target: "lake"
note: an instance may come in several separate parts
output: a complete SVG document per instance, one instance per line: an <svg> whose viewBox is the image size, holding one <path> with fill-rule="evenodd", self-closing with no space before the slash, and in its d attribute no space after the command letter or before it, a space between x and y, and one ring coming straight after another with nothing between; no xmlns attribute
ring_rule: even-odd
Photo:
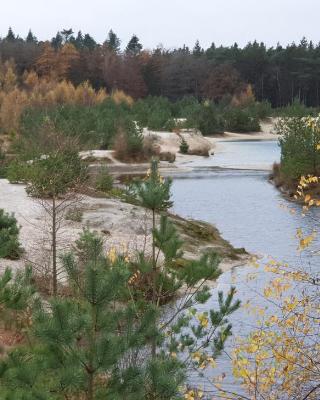
<svg viewBox="0 0 320 400"><path fill-rule="evenodd" d="M252 142L221 142L222 151L207 159L200 159L187 165L194 167L191 173L174 176L172 190L174 204L173 211L184 217L203 220L213 224L219 229L223 237L228 240L236 247L245 247L248 252L259 255L263 259L267 259L269 255L278 260L287 262L292 266L308 269L316 268L316 259L309 256L316 249L319 242L316 241L309 251L301 254L297 250L296 230L302 226L305 233L310 232L315 228L319 231L320 209L313 209L303 218L301 211L301 206L284 198L280 193L268 180L269 171L273 163L280 160L280 150L276 141L254 141ZM265 301L261 294L270 277L261 270L256 280L247 282L247 274L254 272L252 266L243 266L224 274L219 279L217 289L213 289L213 296L203 309L216 306L217 290L228 290L231 284L236 285L238 297L244 303L248 300L257 305L265 305ZM242 307L232 318L234 336L246 335L253 329L257 317L250 315ZM227 374L226 382L229 387L241 393L240 385L231 377L230 356L233 344L231 339L225 352L218 360L218 368L210 372L215 375L223 372Z"/></svg>

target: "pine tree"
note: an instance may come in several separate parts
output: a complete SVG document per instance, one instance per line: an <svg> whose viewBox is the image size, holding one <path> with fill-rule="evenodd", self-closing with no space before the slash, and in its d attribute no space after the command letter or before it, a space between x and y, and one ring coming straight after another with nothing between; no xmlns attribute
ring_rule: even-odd
<svg viewBox="0 0 320 400"><path fill-rule="evenodd" d="M11 27L9 27L8 33L5 39L9 42L12 42L16 40L16 37Z"/></svg>
<svg viewBox="0 0 320 400"><path fill-rule="evenodd" d="M135 35L134 34L128 43L126 49L126 54L133 56L137 56L141 51L143 47L139 40L139 38Z"/></svg>
<svg viewBox="0 0 320 400"><path fill-rule="evenodd" d="M183 137L180 144L180 149L179 147L180 153L185 154L187 154L189 150L189 146L187 142Z"/></svg>
<svg viewBox="0 0 320 400"><path fill-rule="evenodd" d="M70 40L73 34L74 33L72 29L71 28L69 29L65 29L60 32L61 36L62 36L63 40L64 43L68 43Z"/></svg>
<svg viewBox="0 0 320 400"><path fill-rule="evenodd" d="M96 41L88 34L85 34L83 41L83 46L90 50L94 50L97 45Z"/></svg>
<svg viewBox="0 0 320 400"><path fill-rule="evenodd" d="M35 294L35 289L32 283L32 271L30 267L26 267L26 268L13 274L11 269L7 268L0 278L0 327L3 329L21 334L25 334L24 330L28 327L30 321L28 321L29 316L28 309L31 305ZM0 346L0 351L1 350L1 343Z"/></svg>
<svg viewBox="0 0 320 400"><path fill-rule="evenodd" d="M30 28L27 36L26 39L27 44L28 43L35 43L35 45L38 41L36 37L37 36L34 36Z"/></svg>
<svg viewBox="0 0 320 400"><path fill-rule="evenodd" d="M84 41L83 35L81 31L78 31L77 38L76 36L75 42L75 46L78 50L83 48L84 44L83 43L83 39Z"/></svg>
<svg viewBox="0 0 320 400"><path fill-rule="evenodd" d="M17 224L17 221L14 215L10 215L0 208L0 258L17 259L20 257L22 251L20 246L19 239L19 228Z"/></svg>
<svg viewBox="0 0 320 400"><path fill-rule="evenodd" d="M120 51L121 40L118 37L113 31L112 29L111 29L108 34L107 40L106 40L104 44L108 47L107 48L117 53Z"/></svg>
<svg viewBox="0 0 320 400"><path fill-rule="evenodd" d="M193 53L192 54L197 57L200 57L204 52L204 51L200 44L199 40L197 40L193 49Z"/></svg>
<svg viewBox="0 0 320 400"><path fill-rule="evenodd" d="M8 393L8 398L20 399L54 399L79 398L87 400L98 400L103 398L140 400L146 398L172 399L177 393L183 377L179 369L180 363L173 358L169 361L162 357L152 361L141 361L147 342L157 333L154 329L156 313L151 307L141 307L140 303L132 299L129 286L133 276L128 262L122 257L111 260L103 254L101 239L86 230L77 243L79 252L79 258L70 253L63 257L63 264L67 274L70 294L69 298L55 298L46 302L36 301L30 331L31 346L22 346L12 351L6 359L0 363L0 379L4 393ZM1 280L0 282L0 300L1 298Z"/></svg>
<svg viewBox="0 0 320 400"><path fill-rule="evenodd" d="M57 32L56 36L55 37L51 39L51 43L52 47L56 50L60 48L61 47L63 42L63 38L60 32Z"/></svg>
<svg viewBox="0 0 320 400"><path fill-rule="evenodd" d="M153 214L153 253L150 257L147 250L134 257L109 252L106 256L102 238L86 229L76 243L76 252L63 255L62 262L67 277L68 297L53 298L44 302L40 300L34 303L32 319L28 333L30 345L19 346L0 362L0 381L3 392L8 399L24 399L63 400L69 398L80 398L86 400L98 400L108 398L116 400L126 399L131 400L150 399L171 400L183 397L181 390L188 368L203 371L223 349L225 342L231 334L231 326L227 319L239 306L239 301L234 301L235 289L231 289L225 297L221 292L218 297L218 309L202 313L197 312L196 305L206 303L210 297L210 288L205 284L208 279L217 279L221 272L218 267L220 259L215 253L204 254L200 259L185 260L183 267L177 267L177 261L183 257L182 242L176 229L166 212L171 205L170 196L170 181L162 179L159 175L157 162L153 160L148 178L132 186L131 193L139 203L151 210ZM177 296L184 287L186 292L173 312L167 313L161 306ZM1 283L0 279L0 302L1 298ZM159 220L158 213L162 213Z"/></svg>
<svg viewBox="0 0 320 400"><path fill-rule="evenodd" d="M219 297L219 311L212 311L210 315L210 325L208 316L204 315L199 318L200 324L197 329L192 330L193 336L184 334L182 330L190 325L192 317L185 315L184 311L193 307L198 303L206 303L211 296L209 288L205 283L209 280L216 280L221 273L219 268L220 258L216 253L205 254L198 260L187 261L182 269L176 268L176 262L183 257L182 242L173 224L168 218L167 211L172 205L170 198L171 179L162 179L159 173L157 160L152 160L150 172L145 180L141 182L137 182L130 187L130 195L137 200L139 204L151 210L152 216L152 254L150 260L144 254L140 254L139 271L145 271L146 276L142 276L144 291L150 294L152 304L157 308L164 302L175 297L182 287L193 288L191 296L187 296L180 309L166 321L162 320L162 326L175 332L167 343L170 353L177 353L181 343L184 352L187 348L190 354L197 349L198 341L207 336L216 340L205 342L198 348L203 350L203 358L216 357L223 348L225 342L231 333L231 325L227 323L227 316L239 308L240 303L234 300L235 291L233 287L225 299L220 292ZM159 355L164 355L163 350L159 351L159 343L155 336L151 343L151 352L153 360ZM160 211L161 215L159 225L157 225L157 215ZM210 357L206 354L205 348L210 348ZM173 329L171 325L176 318L177 322ZM160 253L164 258L164 262L160 263Z"/></svg>
<svg viewBox="0 0 320 400"><path fill-rule="evenodd" d="M28 166L25 179L27 186L26 190L29 195L40 199L40 203L50 218L51 249L52 255L52 290L54 295L57 295L58 287L58 256L57 252L58 244L58 232L65 212L70 202L74 203L76 198L75 192L71 196L69 193L73 191L83 183L87 176L87 172L86 168L79 158L78 151L62 147L62 149L58 148L43 157L36 158L33 163ZM56 134L58 142L60 137Z"/></svg>

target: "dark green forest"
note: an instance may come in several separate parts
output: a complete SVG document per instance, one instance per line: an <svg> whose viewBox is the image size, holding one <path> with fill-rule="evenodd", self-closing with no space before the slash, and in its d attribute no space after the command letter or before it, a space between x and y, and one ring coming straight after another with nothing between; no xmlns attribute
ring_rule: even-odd
<svg viewBox="0 0 320 400"><path fill-rule="evenodd" d="M187 96L195 96L198 100L207 99L217 102L242 90L246 85L251 84L256 98L260 102L266 100L274 107L280 107L290 104L296 99L307 106L319 107L320 61L320 44L311 42L304 38L299 42L268 48L265 44L252 41L242 48L236 43L229 46L215 46L213 37L213 44L205 50L197 40L193 48L185 46L171 50L160 47L151 50L143 49L143 42L134 34L128 44L122 43L119 37L111 29L103 43L99 43L89 34L80 32L76 33L71 29L64 29L51 39L45 42L38 40L31 30L26 38L22 38L13 32L10 28L6 37L0 39L0 62L14 60L18 74L22 75L25 71L36 70L39 75L47 75L51 68L56 71L57 55L64 48L64 54L70 63L67 71L63 70L63 78L69 80L75 85L88 80L95 89L104 88L108 91L121 90L136 99L148 96L163 96L175 101Z"/></svg>

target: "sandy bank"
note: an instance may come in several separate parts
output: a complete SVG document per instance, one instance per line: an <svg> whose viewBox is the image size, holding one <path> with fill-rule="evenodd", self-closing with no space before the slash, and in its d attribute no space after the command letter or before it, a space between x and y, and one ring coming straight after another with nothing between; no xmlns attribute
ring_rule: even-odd
<svg viewBox="0 0 320 400"><path fill-rule="evenodd" d="M200 131L192 130L182 130L178 133L172 132L162 132L150 131L144 128L143 133L145 140L152 140L159 148L161 153L170 153L175 154L176 158L174 163L160 161L160 167L162 173L168 174L178 172L190 172L199 160L203 159L202 166L206 163L205 159L208 159L208 165L213 165L210 159L197 154L208 154L211 156L226 151L226 143L234 141L277 141L278 137L274 132L274 126L277 120L273 118L268 118L261 122L261 132L243 133L226 132L221 135L203 136ZM82 157L91 160L91 168L99 168L102 163L107 163L110 173L117 175L125 175L144 174L149 168L149 163L124 163L119 161L114 158L113 151L109 150L94 150L81 153ZM189 154L181 154L179 151L182 138L185 139L189 146ZM258 165L253 168L244 166L238 168L240 169L271 169Z"/></svg>
<svg viewBox="0 0 320 400"><path fill-rule="evenodd" d="M151 235L151 220L149 212L141 207L126 203L114 198L95 198L83 195L76 208L81 211L82 217L81 222L66 220L66 215L62 215L61 222L61 228L59 232L58 251L62 253L72 249L74 242L85 227L92 229L102 234L105 239L105 245L106 251L113 248L121 252L126 252L133 254L144 249L150 253ZM0 259L0 270L10 265L14 270L21 268L29 261L34 267L41 269L50 267L50 237L49 220L40 203L26 194L24 185L12 185L5 180L0 180L0 207L10 213L14 213L21 227L20 240L25 252L21 260L15 261ZM171 216L172 220L176 225L185 242L185 256L189 258L200 255L205 250L212 249L221 254L225 259L221 269L226 270L244 263L247 257L242 250L237 251L226 241L220 235L217 229L208 224L185 220L177 216Z"/></svg>

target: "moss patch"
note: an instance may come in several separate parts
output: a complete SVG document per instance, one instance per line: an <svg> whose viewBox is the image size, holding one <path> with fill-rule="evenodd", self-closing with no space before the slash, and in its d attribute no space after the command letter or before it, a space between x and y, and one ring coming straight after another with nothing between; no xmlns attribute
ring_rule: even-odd
<svg viewBox="0 0 320 400"><path fill-rule="evenodd" d="M236 249L226 240L222 238L217 228L206 222L193 220L187 220L175 215L170 215L169 217L176 227L181 236L184 241L184 245L183 250L196 256L202 253L213 250L224 258L228 258L232 260L236 260L240 259L242 255L248 254L244 248Z"/></svg>

